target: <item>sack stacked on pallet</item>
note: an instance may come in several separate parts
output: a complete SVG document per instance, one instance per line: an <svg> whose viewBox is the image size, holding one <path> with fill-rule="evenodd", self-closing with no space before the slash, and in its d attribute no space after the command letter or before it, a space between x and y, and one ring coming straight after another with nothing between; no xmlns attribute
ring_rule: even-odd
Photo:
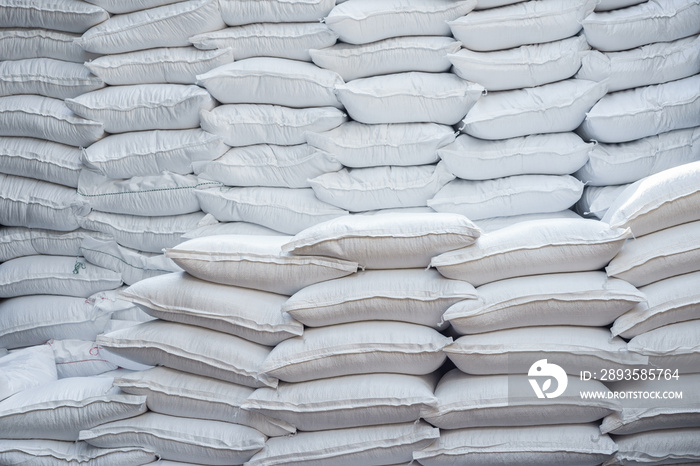
<svg viewBox="0 0 700 466"><path fill-rule="evenodd" d="M337 73L342 80L335 87L335 93L352 120L330 131L308 135L308 143L323 153L341 163L343 169L310 179L311 186L319 199L351 212L427 206L427 200L454 177L438 162L437 149L453 141L454 135L450 126L458 122L481 95L483 87L449 73L450 64L445 55L457 50L460 44L452 38L446 22L468 13L476 4L475 0L450 1L376 2L365 0L351 0L336 5L324 19L325 24L339 37L338 43L330 47L313 49L309 52L314 63L327 70Z"/></svg>
<svg viewBox="0 0 700 466"><path fill-rule="evenodd" d="M589 47L580 34L581 22L595 7L595 0L578 0L574 2L556 1L500 1L479 3L479 8L448 23L455 38L461 42L463 48L448 56L454 73L463 78L481 84L488 92L469 110L460 127L462 134L451 144L440 149L438 153L448 169L458 178L449 183L427 203L437 211L462 213L477 222L494 217L513 217L512 222L543 218L572 217L568 209L581 198L583 185L571 175L586 163L593 144L585 142L573 132L582 122L587 111L605 94L606 85L587 79L575 79L583 54ZM492 229L486 220L485 228Z"/></svg>
<svg viewBox="0 0 700 466"><path fill-rule="evenodd" d="M634 235L605 269L609 276L622 278L638 286L648 298L616 319L612 327L613 334L629 339L628 350L650 358L650 364L662 371L664 381L620 381L614 387L621 391L657 390L662 387L673 393L682 393L682 399L644 400L625 400L621 412L607 416L601 427L602 431L620 435L620 449L615 459L625 465L642 456L646 458L661 458L672 454L682 459L695 460L700 453L695 445L682 446L684 438L697 433L700 422L693 386L700 372L698 363L699 333L697 282L700 272L699 210L700 188L700 162L693 162L656 173L630 185L613 203L603 219L612 226L629 227Z"/></svg>

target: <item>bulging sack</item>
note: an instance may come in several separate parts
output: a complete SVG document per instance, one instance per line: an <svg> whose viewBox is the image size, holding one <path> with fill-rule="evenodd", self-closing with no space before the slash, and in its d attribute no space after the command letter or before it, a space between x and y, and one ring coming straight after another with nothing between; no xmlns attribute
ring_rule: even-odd
<svg viewBox="0 0 700 466"><path fill-rule="evenodd" d="M297 292L283 304L281 310L308 327L319 327L359 321L384 320L414 323L440 329L446 326L442 319L442 315L449 306L463 300L470 300L476 298L476 292L472 286L463 281L446 279L435 271L419 269L405 269L403 270L388 270L362 271L350 276L311 285Z"/></svg>
<svg viewBox="0 0 700 466"><path fill-rule="evenodd" d="M623 280L608 278L603 271L553 274L521 277L498 281L483 285L478 288L476 299L458 302L448 309L443 316L459 334L471 334L520 327L555 325L608 326L618 317L646 299L645 294Z"/></svg>
<svg viewBox="0 0 700 466"><path fill-rule="evenodd" d="M26 440L0 440L0 462L9 464L35 463L52 461L67 463L74 461L94 464L96 466L106 466L110 464L128 464L139 465L146 464L156 461L158 457L154 452L141 447L126 447L111 449L96 448L84 442L75 441L40 440L28 439Z"/></svg>
<svg viewBox="0 0 700 466"><path fill-rule="evenodd" d="M475 11L448 23L454 37L461 42L466 49L477 51L492 51L512 48L527 44L537 44L555 41L574 36L581 30L581 21L595 9L596 0L559 0L543 2L533 0L525 2L505 2L514 4L497 8Z"/></svg>
<svg viewBox="0 0 700 466"><path fill-rule="evenodd" d="M201 126L205 131L220 136L226 144L232 147L245 146L258 144L296 145L306 143L306 132L320 132L330 130L347 121L347 115L337 108L332 107L310 108L297 109L274 105L254 104L231 104L219 106L211 111L203 110L201 114Z"/></svg>
<svg viewBox="0 0 700 466"><path fill-rule="evenodd" d="M193 173L193 162L213 160L224 154L228 149L219 136L198 129L158 131L142 131L111 135L83 150L82 163L89 168L113 179L123 179L135 176L155 175L165 171L181 174Z"/></svg>
<svg viewBox="0 0 700 466"><path fill-rule="evenodd" d="M443 163L434 165L412 166L386 166L350 169L345 168L336 172L328 173L309 180L316 197L323 201L349 211L356 212L402 207L426 206L429 198L435 195L445 184L454 179L454 175L448 172Z"/></svg>
<svg viewBox="0 0 700 466"><path fill-rule="evenodd" d="M65 62L48 58L32 58L21 60L0 62L0 96L23 94L34 94L59 99L73 98L84 93L102 88L105 84L99 77L92 75L89 69L82 64Z"/></svg>
<svg viewBox="0 0 700 466"><path fill-rule="evenodd" d="M385 372L415 375L423 375L431 373L441 366L446 357L442 349L453 340L442 335L434 329L424 326L400 322L365 321L318 328L307 329L302 336L289 339L279 344L270 352L261 369L266 374L286 382L300 382L317 379L364 373L378 373Z"/></svg>
<svg viewBox="0 0 700 466"><path fill-rule="evenodd" d="M340 216L347 215L347 211L318 199L310 188L295 189L276 187L247 187L239 188L219 187L221 188L203 189L196 191L202 210L212 215L221 222L240 221L255 223L285 233L292 235L312 226Z"/></svg>
<svg viewBox="0 0 700 466"><path fill-rule="evenodd" d="M460 214L474 220L493 217L499 217L559 211L569 208L579 200L583 191L583 184L574 177L567 175L518 175L497 179L476 181L457 179L449 182L437 192L433 198L427 201L427 205L439 212L451 212Z"/></svg>
<svg viewBox="0 0 700 466"><path fill-rule="evenodd" d="M192 36L188 39L196 48L204 50L232 48L236 61L254 57L274 57L311 62L310 49L321 49L332 46L337 42L337 35L324 24L318 22L302 23L268 23L250 24L228 28ZM252 4L263 3L256 1L245 1L247 9ZM284 2L289 5L299 3ZM274 2L280 6L283 2Z"/></svg>
<svg viewBox="0 0 700 466"><path fill-rule="evenodd" d="M70 0L38 0L29 5L24 0L1 0L0 5L0 28L40 28L77 33L83 33L91 27L109 19L109 14L105 10L95 5L83 2L77 2Z"/></svg>
<svg viewBox="0 0 700 466"><path fill-rule="evenodd" d="M205 88L220 102L224 104L246 103L279 105L296 108L317 107L342 107L334 92L335 87L343 82L339 75L332 71L322 69L313 64L281 58L257 57L238 61L218 67L206 73L197 76L197 84Z"/></svg>
<svg viewBox="0 0 700 466"><path fill-rule="evenodd" d="M193 85L165 84L142 84L130 86L114 86L84 94L74 99L66 99L66 105L78 115L101 122L107 132L114 133L158 129L186 129L198 127L200 123L199 112L212 110L216 103L206 90Z"/></svg>
<svg viewBox="0 0 700 466"><path fill-rule="evenodd" d="M665 170L700 160L700 127L693 127L664 133L625 143L615 144L598 144L590 151L588 162L578 171L574 175L589 186L605 186L632 183Z"/></svg>
<svg viewBox="0 0 700 466"><path fill-rule="evenodd" d="M24 390L50 383L57 380L57 374L53 351L47 344L20 349L0 357L0 401Z"/></svg>
<svg viewBox="0 0 700 466"><path fill-rule="evenodd" d="M298 255L317 255L355 261L364 267L372 269L387 269L421 267L429 266L430 258L440 253L470 245L479 237L480 233L476 226L465 217L457 214L417 213L392 213L385 215L354 215L340 217L303 230L282 247L283 252Z"/></svg>
<svg viewBox="0 0 700 466"><path fill-rule="evenodd" d="M700 82L700 74L667 83L643 87L612 93L603 97L590 109L578 130L579 134L585 139L608 143L626 142L674 130L700 126L700 97L697 92Z"/></svg>
<svg viewBox="0 0 700 466"><path fill-rule="evenodd" d="M159 320L154 320L98 336L96 342L102 348L123 358L140 364L159 365L190 373L214 378L255 388L266 386L276 387L277 379L260 372L260 367L270 351L269 347L263 346L232 335L200 327Z"/></svg>
<svg viewBox="0 0 700 466"><path fill-rule="evenodd" d="M52 98L34 95L19 95L15 96L0 97L0 136L13 136L38 138L77 147L86 147L100 139L104 136L104 128L101 122L83 118L75 114L63 101Z"/></svg>
<svg viewBox="0 0 700 466"><path fill-rule="evenodd" d="M627 50L647 44L659 42L667 42L700 33L700 24L697 20L700 13L700 4L694 0L671 0L664 2L634 2L640 4L607 12L595 12L583 19L582 23L586 39L591 46L602 51L612 51Z"/></svg>
<svg viewBox="0 0 700 466"><path fill-rule="evenodd" d="M376 124L368 125L353 121L349 121L329 131L323 132L310 132L306 134L308 144L326 153L346 167L353 168L362 168L378 166L406 166L432 164L439 161L437 150L455 140L455 133L449 126L432 123Z"/></svg>
<svg viewBox="0 0 700 466"><path fill-rule="evenodd" d="M418 376L398 374L360 374L294 383L280 383L276 389L262 388L255 391L243 402L243 409L284 420L302 431L314 431L385 424L393 424L416 421L435 406L436 400L433 394L436 380L433 376Z"/></svg>
<svg viewBox="0 0 700 466"><path fill-rule="evenodd" d="M411 36L450 36L450 29L445 22L469 13L476 5L476 0L453 1L447 0L420 0L408 2L377 2L373 0L354 0L336 5L324 20L329 27L339 35L341 41L352 44L364 44L392 37Z"/></svg>
<svg viewBox="0 0 700 466"><path fill-rule="evenodd" d="M72 231L79 227L78 218L89 213L90 209L86 202L81 200L74 189L68 187L24 177L0 174L0 225L15 226L62 231Z"/></svg>
<svg viewBox="0 0 700 466"><path fill-rule="evenodd" d="M188 273L203 280L272 292L289 296L303 288L312 284L349 275L357 271L357 263L343 260L312 256L295 256L286 254L281 251L281 246L288 242L290 238L277 236L261 237L243 235L237 236L213 236L198 238L183 243L166 251L166 255L173 260Z"/></svg>
<svg viewBox="0 0 700 466"><path fill-rule="evenodd" d="M459 135L454 142L438 149L437 153L449 171L459 178L467 180L487 180L515 175L535 174L546 175L568 175L581 168L587 161L594 144L585 142L573 132L536 134L508 139L491 141L475 138L465 134ZM494 214L489 217L499 216Z"/></svg>
<svg viewBox="0 0 700 466"><path fill-rule="evenodd" d="M121 54L107 55L95 59L85 64L87 68L109 85L125 85L158 83L195 84L197 75L205 73L217 67L234 61L233 51L229 48L218 50L199 50L193 47L165 47Z"/></svg>
<svg viewBox="0 0 700 466"><path fill-rule="evenodd" d="M542 44L526 45L517 48L488 52L476 52L464 48L446 57L452 64L454 73L466 80L479 83L489 91L509 90L537 86L570 78L580 69L583 52L590 48L582 35L561 40Z"/></svg>
<svg viewBox="0 0 700 466"><path fill-rule="evenodd" d="M606 82L597 83L592 81L576 79L569 79L536 87L509 91L492 92L478 100L463 119L462 131L472 136L483 139L504 139L533 134L574 131L586 119L586 113L607 93Z"/></svg>
<svg viewBox="0 0 700 466"><path fill-rule="evenodd" d="M335 87L338 98L353 119L360 122L370 124L393 123L431 122L448 125L456 124L480 98L484 90L480 84L468 82L450 73L408 72L357 79L345 84L339 84Z"/></svg>
<svg viewBox="0 0 700 466"><path fill-rule="evenodd" d="M21 137L0 137L0 160L2 167L0 171L6 174L26 177L72 187L77 187L78 179L81 168L81 152L79 148L40 139Z"/></svg>
<svg viewBox="0 0 700 466"><path fill-rule="evenodd" d="M241 406L256 389L236 384L163 367L156 367L147 370L124 374L115 378L114 384L127 394L146 396L149 410L161 414L186 418L207 419L249 426L268 436L278 436L295 434L296 428L278 419L274 419L258 413L242 409Z"/></svg>
<svg viewBox="0 0 700 466"><path fill-rule="evenodd" d="M308 51L312 60L317 66L337 72L345 81L374 76L413 71L431 72L436 73L449 71L451 64L446 55L460 51L460 43L450 37L432 36L407 36L387 39L367 44L357 45L342 43L324 48L314 48Z"/></svg>
<svg viewBox="0 0 700 466"><path fill-rule="evenodd" d="M648 356L650 365L682 374L692 374L700 372L700 365L698 357L700 353L700 320L692 320L685 322L681 322L664 326L639 335L631 339L627 345L630 352L637 355Z"/></svg>
<svg viewBox="0 0 700 466"><path fill-rule="evenodd" d="M689 222L700 220L700 161L678 166L655 174L634 183L619 195L602 220L614 227L630 228L635 236L641 236L673 226Z"/></svg>
<svg viewBox="0 0 700 466"><path fill-rule="evenodd" d="M567 272L594 271L605 267L620 250L631 233L629 229L613 228L601 221L582 219L557 218L530 221L512 225L483 235L472 245L462 249L441 254L432 259L431 266L436 267L441 274L449 278L465 280L475 286L512 277L540 274Z"/></svg>
<svg viewBox="0 0 700 466"><path fill-rule="evenodd" d="M217 30L225 27L219 11L218 0L189 0L111 17L105 22L86 31L78 42L83 49L91 52L103 54L113 54L160 47L175 47L189 45L188 38L196 34Z"/></svg>
<svg viewBox="0 0 700 466"><path fill-rule="evenodd" d="M301 335L303 331L303 325L284 314L281 309L288 297L267 292L203 281L184 273L171 273L166 275L147 279L134 284L119 294L122 298L137 305L151 316L165 320L204 327L238 336L254 342L269 346L273 346L290 337Z"/></svg>

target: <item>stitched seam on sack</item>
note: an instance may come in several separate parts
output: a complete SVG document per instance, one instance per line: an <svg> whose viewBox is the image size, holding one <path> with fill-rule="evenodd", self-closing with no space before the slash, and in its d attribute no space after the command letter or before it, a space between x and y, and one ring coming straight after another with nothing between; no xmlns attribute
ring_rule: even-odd
<svg viewBox="0 0 700 466"><path fill-rule="evenodd" d="M0 77L0 81L14 84L18 83L22 84L35 83L44 83L59 87L77 87L85 85L98 84L103 84L99 77L93 78L61 77L37 74L29 75L4 75ZM23 81L22 78L26 78Z"/></svg>
<svg viewBox="0 0 700 466"><path fill-rule="evenodd" d="M613 26L621 24L627 25L633 21L647 22L648 21L661 18L672 18L677 17L679 12L683 12L687 9L690 9L698 6L697 2L695 3L689 2L688 4L675 9L673 12L667 12L664 8L655 15L650 17L648 14L650 10L642 10L636 15L626 17L613 21L602 19L597 20L593 18L587 19L585 20L586 24L609 26Z"/></svg>
<svg viewBox="0 0 700 466"><path fill-rule="evenodd" d="M328 84L322 82L310 76L283 74L282 73L278 74L274 71L269 72L261 71L255 71L249 72L244 70L222 76L215 76L209 79L216 80L229 78L236 79L246 79L253 78L257 80L263 78L278 79L282 81L288 81L301 82L305 84L309 84L327 89L331 89L335 87L335 82Z"/></svg>
<svg viewBox="0 0 700 466"><path fill-rule="evenodd" d="M324 49L313 49L320 53L323 57L335 59L366 58L364 57L380 54L397 50L406 51L421 51L440 52L452 48L450 45L454 45L454 43L437 47L433 47L425 45L397 45L370 51L349 50L340 52L327 51ZM445 59L445 57L441 55L440 59Z"/></svg>
<svg viewBox="0 0 700 466"><path fill-rule="evenodd" d="M239 200L241 199L234 199L212 195L215 196L215 200L222 200L235 203L239 205L258 207L264 207L277 210L289 211L297 214L301 214L311 216L320 216L332 214L337 214L339 215L346 210L341 209L335 210L329 209L309 211L302 211L291 207L267 203L256 203L249 199Z"/></svg>
<svg viewBox="0 0 700 466"><path fill-rule="evenodd" d="M88 160L92 163L114 163L134 157L156 156L163 154L168 154L179 151L183 149L190 149L194 147L201 147L206 148L209 144L218 142L219 138L215 136L211 141L203 142L195 142L188 144L175 146L171 148L167 148L160 150L147 150L143 152L130 152L118 158L110 158L99 160L93 160L88 157Z"/></svg>
<svg viewBox="0 0 700 466"><path fill-rule="evenodd" d="M456 3L439 9L438 8L427 11L418 9L404 9L388 11L367 12L364 16L351 16L350 12L342 15L327 17L326 20L332 18L332 23L348 20L353 21L361 21L369 19L373 19L384 16L390 16L407 14L423 16L431 16L433 15L440 16L440 14L446 13L461 9L461 5Z"/></svg>
<svg viewBox="0 0 700 466"><path fill-rule="evenodd" d="M633 117L638 115L653 114L665 111L670 108L680 107L691 104L700 99L700 94L691 97L687 100L662 104L661 106L656 106L650 109L648 108L640 109L635 111L631 111L621 114L595 115L591 115L590 118L595 120L618 119L628 117Z"/></svg>
<svg viewBox="0 0 700 466"><path fill-rule="evenodd" d="M103 65L92 63L88 63L92 66L107 70L114 70L125 67L159 66L162 64L185 64L190 65L203 64L207 64L220 58L225 54L225 49L215 49L213 50L201 50L201 52L221 52L217 55L203 59L193 59L175 58L169 59L165 58L161 58L156 61L151 60L135 61L110 64Z"/></svg>
<svg viewBox="0 0 700 466"><path fill-rule="evenodd" d="M331 408L323 410L323 414L361 407L370 408L387 407L391 408L396 407L416 407L419 405L428 405L432 400L426 397L415 396L409 397L405 396L399 397L387 395L382 397L378 396L356 399L336 399L319 402L299 403L294 403L287 401L263 400L246 400L246 402L252 402L259 406L259 409L276 410L280 408L284 411L292 413L298 412L311 413L318 412L318 408Z"/></svg>
<svg viewBox="0 0 700 466"><path fill-rule="evenodd" d="M565 9L558 9L550 11L542 12L538 14L531 13L526 11L526 15L520 14L515 14L511 16L501 17L494 17L490 15L485 18L487 19L474 19L474 17L470 18L468 23L461 22L456 24L458 26L465 27L480 26L506 22L521 21L525 18L529 19L534 18L546 18L552 16L563 16L567 13L574 11L578 11L581 5L575 5Z"/></svg>
<svg viewBox="0 0 700 466"><path fill-rule="evenodd" d="M25 156L26 153L18 154L7 154L1 153L0 157L16 158L21 159L25 161L32 162L36 162L40 164L45 164L72 171L79 171L83 168L79 165L75 166L63 165L59 162L67 162L65 161L53 160L41 159L42 154L31 153L30 156Z"/></svg>
<svg viewBox="0 0 700 466"><path fill-rule="evenodd" d="M192 189L196 189L202 186L212 185L221 186L221 183L217 182L203 182L193 186L184 186L168 188L157 188L144 190L134 191L114 192L94 194L87 194L82 192L78 190L77 193L84 197L94 197L109 196L122 195L137 194L170 191Z"/></svg>

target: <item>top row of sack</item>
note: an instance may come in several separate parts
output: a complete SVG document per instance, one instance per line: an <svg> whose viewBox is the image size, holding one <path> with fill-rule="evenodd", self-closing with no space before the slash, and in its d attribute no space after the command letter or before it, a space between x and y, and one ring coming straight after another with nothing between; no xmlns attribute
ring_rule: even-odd
<svg viewBox="0 0 700 466"><path fill-rule="evenodd" d="M699 33L700 0L528 0L353 0L338 2L331 0L280 1L264 0L191 0L178 2L171 0L36 0L29 9L24 0L0 0L0 27L41 28L83 34L76 42L86 51L101 54L112 54L161 47L188 46L193 35L256 23L296 23L323 21L338 40L350 44L365 44L393 37L414 36L454 36L468 50L486 52L560 40L575 35L583 28L587 40L593 47L603 51L625 50L651 43L671 41Z"/></svg>

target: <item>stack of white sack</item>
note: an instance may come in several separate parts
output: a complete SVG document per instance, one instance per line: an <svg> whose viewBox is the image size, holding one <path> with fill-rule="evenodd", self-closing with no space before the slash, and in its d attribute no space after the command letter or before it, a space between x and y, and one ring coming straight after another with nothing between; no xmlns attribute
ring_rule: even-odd
<svg viewBox="0 0 700 466"><path fill-rule="evenodd" d="M439 435L439 431L418 419L435 407L434 389L438 370L447 358L441 349L453 340L441 334L441 315L451 304L474 297L474 288L469 283L446 279L426 268L434 255L474 243L480 231L461 215L428 213L373 216L343 216L304 230L296 236L210 236L193 239L165 251L186 272L147 279L126 289L122 295L158 320L99 336L99 345L110 352L141 364L164 366L120 377L115 384L131 394L146 394L149 410L164 416L195 417L248 425L271 437L247 465L308 461L385 465L411 462L413 452L429 446ZM113 431L128 427L122 422L80 434L87 441L109 447L124 446L135 437ZM120 437L118 446L101 439ZM358 264L367 269L358 273Z"/></svg>
<svg viewBox="0 0 700 466"><path fill-rule="evenodd" d="M422 464L441 465L457 458L522 462L523 455L539 462L597 464L610 458L617 449L615 443L598 429L601 418L621 413L619 401L606 398L609 390L597 380L584 381L580 377L580 371L599 371L599 366L625 368L645 365L648 357L627 351L625 340L612 337L607 327L619 316L645 300L645 295L624 280L609 277L602 270L620 250L631 231L588 219L541 219L523 222L484 234L471 246L434 257L430 264L448 278L464 280L476 286L477 298L456 303L445 312L444 318L460 337L444 350L457 368L444 375L436 390L437 408L425 420L445 430L435 445L414 455ZM583 398L581 391L601 392L601 398ZM536 383L543 396L532 395ZM543 437L559 439L554 443L542 442ZM547 378L554 378L557 382L541 385Z"/></svg>
<svg viewBox="0 0 700 466"><path fill-rule="evenodd" d="M591 152L589 161L574 175L586 184L585 193L576 211L592 218L602 218L621 185L632 183L660 171L700 159L700 101L696 95L700 83L700 5L695 0L676 0L660 2L623 0L599 2L595 11L583 21L584 35L592 49L584 52L578 78L607 83L608 94L591 109L579 131L583 138L597 143Z"/></svg>
<svg viewBox="0 0 700 466"><path fill-rule="evenodd" d="M574 131L584 119L586 112L606 93L606 84L573 77L581 66L582 53L590 48L580 33L581 21L595 8L596 0L578 0L571 2L561 0L525 1L496 0L479 3L477 9L449 23L452 33L464 48L448 56L454 73L463 78L480 84L489 92L475 103L461 123L460 134L453 143L437 151L447 169L457 177L427 202L430 207L441 212L457 212L466 215L488 232L522 221L549 218L578 218L569 208L581 198L583 184L570 175L584 166L594 145L583 141Z"/></svg>
<svg viewBox="0 0 700 466"><path fill-rule="evenodd" d="M325 24L339 37L339 42L331 47L311 49L309 53L315 64L340 76L333 91L352 119L332 130L307 135L307 142L322 153L342 164L342 169L315 177L309 181L318 199L353 213L388 209L420 207L419 211L429 211L427 201L453 177L439 160L436 150L454 141L453 125L459 122L482 94L483 87L449 73L450 65L446 55L459 49L459 43L453 39L446 22L467 14L476 6L476 0L421 0L409 2L376 2L368 0L351 0L337 4L324 19Z"/></svg>
<svg viewBox="0 0 700 466"><path fill-rule="evenodd" d="M221 14L228 27L221 30L195 35L189 41L203 51L231 49L236 62L225 64L197 75L197 84L207 89L222 105L202 111L202 129L221 138L226 145L226 151L214 159L195 163L194 170L201 180L210 180L211 185L202 184L196 194L203 210L222 223L203 227L187 234L184 239L217 234L271 235L294 234L312 225L348 212L316 199L307 180L341 168L340 162L306 145L306 132L325 131L336 127L347 119L334 93L334 86L342 81L337 74L319 68L311 63L309 49L334 45L338 36L320 21L335 6L333 0L317 0L298 2L224 0L220 2Z"/></svg>
<svg viewBox="0 0 700 466"><path fill-rule="evenodd" d="M613 227L631 228L633 236L606 268L607 275L629 281L646 294L647 299L616 319L611 332L628 340L629 351L647 357L660 376L655 379L623 380L610 387L618 391L637 392L657 390L662 387L676 395L677 399L624 399L621 412L607 416L601 427L602 431L617 435L620 448L614 464L631 464L641 459L658 462L670 455L679 460L697 461L700 456L697 443L691 440L700 430L700 414L695 386L700 376L698 357L700 350L700 322L697 311L700 307L700 296L696 288L700 277L700 162L695 162L656 173L630 185L613 203L603 219Z"/></svg>

